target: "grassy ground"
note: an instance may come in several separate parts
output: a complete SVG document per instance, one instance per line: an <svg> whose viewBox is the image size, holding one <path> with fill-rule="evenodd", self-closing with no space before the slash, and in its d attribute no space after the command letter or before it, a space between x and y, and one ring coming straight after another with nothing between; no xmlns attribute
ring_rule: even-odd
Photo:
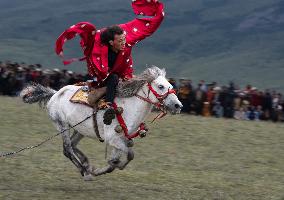
<svg viewBox="0 0 284 200"><path fill-rule="evenodd" d="M116 171L111 174L98 177L92 182L84 182L75 168L62 154L62 143L60 137L36 149L22 153L10 158L0 159L0 199L18 200L33 199L75 199L205 199L232 199L241 200L253 199L257 200L266 199L284 200L284 136L283 132L284 124L278 124L267 122L251 122L198 117L185 115L169 116L151 125L151 134L144 139L135 139L135 158L124 171ZM45 112L41 111L36 105L27 105L15 98L0 97L0 152L11 151L26 146L35 144L52 135L55 131ZM97 166L103 166L105 162L104 157L104 146L97 141L86 139L81 142L80 148L89 156L92 163Z"/></svg>

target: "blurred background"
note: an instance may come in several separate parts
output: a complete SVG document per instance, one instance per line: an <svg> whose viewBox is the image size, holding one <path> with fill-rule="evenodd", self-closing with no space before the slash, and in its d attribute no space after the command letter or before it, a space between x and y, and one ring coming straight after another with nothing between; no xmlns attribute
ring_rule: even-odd
<svg viewBox="0 0 284 200"><path fill-rule="evenodd" d="M166 11L166 17L160 28L154 35L140 43L133 50L135 73L141 72L147 63L167 68L168 77L181 78L188 78L194 81L205 80L209 82L217 81L223 84L233 81L242 87L249 84L262 89L284 90L283 77L284 69L283 65L284 35L284 2L280 0L190 0L164 0ZM38 63L47 68L64 68L60 60L54 53L54 44L58 36L67 28L80 21L88 21L100 28L110 25L124 23L134 18L130 1L126 0L84 0L83 2L75 0L44 0L40 1L32 0L0 0L0 11L0 61L10 60L14 62L33 64ZM70 57L82 55L78 41L67 42L65 50ZM86 70L84 63L75 63L65 68L72 71L82 72Z"/></svg>
<svg viewBox="0 0 284 200"><path fill-rule="evenodd" d="M238 1L230 0L209 0L195 1L181 0L177 1L165 0L166 17L160 28L154 35L138 44L133 51L135 74L139 73L146 68L146 64L155 65L166 68L168 76L184 105L183 112L201 115L210 115L221 117L248 119L271 119L275 121L283 121L283 113L284 107L282 93L284 89L284 58L283 54L284 46L284 2L279 0ZM0 76L0 94L14 96L29 82L36 82L53 88L58 89L68 84L72 84L90 79L86 73L86 66L84 62L76 62L68 66L63 66L61 59L55 55L54 46L56 39L66 28L81 21L88 21L96 25L98 29L107 26L126 22L131 20L136 16L132 13L131 2L121 0L95 1L87 0L82 3L75 0L45 0L41 1L29 0L25 1L17 0L1 0L0 5L1 9L0 16ZM65 44L65 53L67 58L82 56L82 51L79 46L79 37ZM240 117L238 112L242 113Z"/></svg>

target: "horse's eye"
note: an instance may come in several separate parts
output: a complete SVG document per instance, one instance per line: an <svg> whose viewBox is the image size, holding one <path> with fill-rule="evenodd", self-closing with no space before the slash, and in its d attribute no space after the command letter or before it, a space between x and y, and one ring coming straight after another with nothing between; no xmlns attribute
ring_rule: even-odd
<svg viewBox="0 0 284 200"><path fill-rule="evenodd" d="M159 85L158 87L161 91L162 89L163 91L164 87L163 85Z"/></svg>

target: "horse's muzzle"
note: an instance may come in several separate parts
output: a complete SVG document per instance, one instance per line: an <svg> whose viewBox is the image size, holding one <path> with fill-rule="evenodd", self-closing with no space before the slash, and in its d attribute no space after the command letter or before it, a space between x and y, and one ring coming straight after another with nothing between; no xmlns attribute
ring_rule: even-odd
<svg viewBox="0 0 284 200"><path fill-rule="evenodd" d="M176 115L174 114L179 114L180 113L183 106L179 101L178 103L172 104L168 106L167 105L167 110L170 111L171 114Z"/></svg>

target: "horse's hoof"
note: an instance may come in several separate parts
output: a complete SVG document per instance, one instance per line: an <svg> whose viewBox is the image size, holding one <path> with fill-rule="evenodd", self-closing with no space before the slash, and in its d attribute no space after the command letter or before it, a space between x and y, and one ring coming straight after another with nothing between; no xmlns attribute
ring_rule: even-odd
<svg viewBox="0 0 284 200"><path fill-rule="evenodd" d="M146 131L144 130L140 130L139 132L139 136L142 138L146 137Z"/></svg>
<svg viewBox="0 0 284 200"><path fill-rule="evenodd" d="M93 181L93 176L90 174L86 175L83 176L84 181Z"/></svg>
<svg viewBox="0 0 284 200"><path fill-rule="evenodd" d="M88 166L87 168L87 172L90 174L92 174L95 170L96 168L93 166Z"/></svg>
<svg viewBox="0 0 284 200"><path fill-rule="evenodd" d="M133 147L134 145L134 141L131 139L130 138L127 142L127 147Z"/></svg>

